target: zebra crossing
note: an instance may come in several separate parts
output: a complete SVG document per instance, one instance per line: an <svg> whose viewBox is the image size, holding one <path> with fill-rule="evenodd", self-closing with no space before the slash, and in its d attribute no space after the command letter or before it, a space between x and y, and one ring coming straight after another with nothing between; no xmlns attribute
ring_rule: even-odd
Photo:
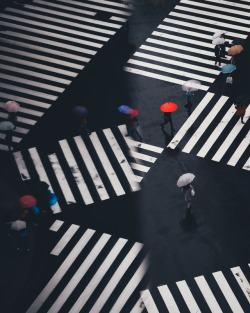
<svg viewBox="0 0 250 313"><path fill-rule="evenodd" d="M45 312L86 312L90 313L107 312L114 313L121 312L142 312L138 302L140 288L144 288L148 285L145 283L148 265L148 261L145 249L142 243L132 241L122 238L118 238L106 233L100 233L92 229L84 229L78 225L72 224L69 226L63 221L57 220L50 226L51 236L51 241L55 242L55 237L59 238L54 245L50 253L51 262L57 262L56 268L54 273L35 299L29 306L26 313Z"/></svg>
<svg viewBox="0 0 250 313"><path fill-rule="evenodd" d="M168 148L174 149L178 146L184 153L193 153L202 158L207 158L217 162L221 162L231 166L236 166L249 171L250 169L250 139L249 122L248 122L250 114L250 106L247 107L244 119L245 124L242 124L240 118L235 115L236 109L230 98L213 94L215 93L208 92L176 134L168 145Z"/></svg>
<svg viewBox="0 0 250 313"><path fill-rule="evenodd" d="M220 0L221 1L211 0L200 1L190 0L181 0L151 35L140 47L128 61L124 69L127 72L181 85L186 81L190 79L195 79L201 82L200 89L207 91L220 72L214 65L214 45L211 43L213 34L218 30L227 30L226 36L229 42L236 38L246 39L250 30L249 24L250 20L250 4L243 1L236 2ZM228 63L231 57L227 56L224 63Z"/></svg>
<svg viewBox="0 0 250 313"><path fill-rule="evenodd" d="M113 196L121 196L129 192L134 192L140 190L139 183L152 166L163 149L158 147L135 141L130 137L126 137L127 132L125 124L116 127L104 129L100 131L91 133L89 136L74 136L76 137L61 140L53 146L54 152L46 153L43 148L31 148L26 151L18 151L13 153L16 164L21 177L24 181L34 179L39 176L40 180L47 182L51 190L59 197L59 205L53 209L54 213L61 212L60 206L67 205L76 203L85 205L89 205L97 201L107 200Z"/></svg>
<svg viewBox="0 0 250 313"><path fill-rule="evenodd" d="M146 289L140 292L140 295L143 302L148 313L165 313L163 312L176 313L184 312L197 313L202 312L221 313L225 312L242 313L249 311L250 297L249 270L250 263L248 266L237 266L233 267L229 270L213 272L211 275L193 277L194 279L187 282L186 280L179 281L174 284L164 284L150 290Z"/></svg>
<svg viewBox="0 0 250 313"><path fill-rule="evenodd" d="M0 25L6 29L0 32L1 49L0 54L0 67L1 71L0 86L0 118L6 118L7 114L3 107L3 103L9 100L20 102L21 108L18 114L17 125L12 139L13 146L17 145L71 83L97 53L124 24L132 13L132 8L118 0L109 1L103 0L87 0L83 2L70 0L57 0L52 2L45 0L34 0L29 4L18 7L7 7L0 15ZM5 133L0 133L0 150L9 150L4 141Z"/></svg>

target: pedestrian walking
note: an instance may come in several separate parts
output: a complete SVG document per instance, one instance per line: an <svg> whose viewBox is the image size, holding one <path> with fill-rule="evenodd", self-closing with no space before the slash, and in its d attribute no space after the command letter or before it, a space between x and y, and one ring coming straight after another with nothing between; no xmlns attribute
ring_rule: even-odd
<svg viewBox="0 0 250 313"><path fill-rule="evenodd" d="M215 60L215 66L222 67L221 64L221 58L223 54L223 52L221 48L221 45L215 45L215 47L214 51L216 59Z"/></svg>
<svg viewBox="0 0 250 313"><path fill-rule="evenodd" d="M127 136L131 136L134 140L137 140L142 141L142 138L140 134L139 133L137 128L139 127L139 122L136 116L132 118L128 115L127 118L128 118L126 126L127 126Z"/></svg>
<svg viewBox="0 0 250 313"><path fill-rule="evenodd" d="M161 123L161 128L163 129L166 124L170 123L171 131L172 135L175 130L173 126L172 115L171 117L171 112L164 112L163 117L164 121L165 122Z"/></svg>
<svg viewBox="0 0 250 313"><path fill-rule="evenodd" d="M195 177L195 175L191 173L186 173L182 175L181 175L178 180L177 182L177 186L181 188L184 195L184 198L187 204L187 207L186 207L190 212L191 208L191 203L195 194L195 192L194 188L191 184Z"/></svg>
<svg viewBox="0 0 250 313"><path fill-rule="evenodd" d="M185 103L184 107L187 109L188 115L189 117L191 114L192 100L192 96L195 94L193 94L189 91L187 91L185 95Z"/></svg>
<svg viewBox="0 0 250 313"><path fill-rule="evenodd" d="M246 110L246 106L245 101L243 102L235 105L236 111L236 115L240 117L241 119L241 123L245 124L245 122L243 122L244 117Z"/></svg>

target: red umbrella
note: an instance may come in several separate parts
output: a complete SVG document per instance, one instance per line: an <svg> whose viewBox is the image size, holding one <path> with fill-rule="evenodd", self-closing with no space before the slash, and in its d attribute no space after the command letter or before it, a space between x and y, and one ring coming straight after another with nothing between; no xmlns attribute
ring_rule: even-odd
<svg viewBox="0 0 250 313"><path fill-rule="evenodd" d="M23 208L30 208L36 205L37 201L36 198L30 195L25 195L21 197L20 196L18 203L19 201L19 205Z"/></svg>
<svg viewBox="0 0 250 313"><path fill-rule="evenodd" d="M175 103L170 102L166 102L168 103L165 103L160 107L161 111L166 112L171 112L175 111L178 107Z"/></svg>
<svg viewBox="0 0 250 313"><path fill-rule="evenodd" d="M135 116L138 116L139 112L139 111L135 109L131 109L130 111L129 109L129 116L132 120Z"/></svg>

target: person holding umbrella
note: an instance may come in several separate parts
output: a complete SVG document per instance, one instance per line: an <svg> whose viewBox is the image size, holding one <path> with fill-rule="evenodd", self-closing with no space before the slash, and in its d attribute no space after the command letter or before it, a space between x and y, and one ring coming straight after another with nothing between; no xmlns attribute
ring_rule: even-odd
<svg viewBox="0 0 250 313"><path fill-rule="evenodd" d="M191 183L194 180L195 176L195 175L191 173L187 173L180 176L177 182L177 186L181 188L184 195L184 198L187 204L187 209L190 213L191 207L191 203L195 194L195 191Z"/></svg>
<svg viewBox="0 0 250 313"><path fill-rule="evenodd" d="M192 96L195 95L191 92L197 91L199 87L202 84L199 81L195 80L188 80L190 81L186 81L182 86L182 90L185 91L186 91L185 96L185 103L184 107L187 109L188 115L189 117L191 114L192 101Z"/></svg>
<svg viewBox="0 0 250 313"><path fill-rule="evenodd" d="M171 135L173 135L173 133L175 130L173 126L173 123L171 113L177 109L178 107L175 103L169 102L162 104L160 110L163 112L164 112L163 117L164 121L161 125L162 131L166 124L170 123L171 131Z"/></svg>
<svg viewBox="0 0 250 313"><path fill-rule="evenodd" d="M88 109L86 107L82 106L75 106L73 110L74 115L78 117L80 120L80 132L81 132L85 131L89 136L91 133L91 132L87 127L87 121Z"/></svg>
<svg viewBox="0 0 250 313"><path fill-rule="evenodd" d="M132 136L133 139L137 138L140 141L142 141L142 138L137 129L139 125L139 121L138 121L137 117L139 113L139 111L134 109L130 109L129 114L126 116L128 117L127 128L128 133L127 136Z"/></svg>
<svg viewBox="0 0 250 313"><path fill-rule="evenodd" d="M224 74L228 74L226 81L226 83L228 83L232 84L233 82L232 74L231 74L235 69L236 71L236 66L233 64L227 64L223 66L221 70L222 73Z"/></svg>

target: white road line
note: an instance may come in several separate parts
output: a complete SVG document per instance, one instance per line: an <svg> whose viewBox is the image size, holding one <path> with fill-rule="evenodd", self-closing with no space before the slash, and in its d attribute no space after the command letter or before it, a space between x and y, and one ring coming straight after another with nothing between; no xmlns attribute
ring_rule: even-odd
<svg viewBox="0 0 250 313"><path fill-rule="evenodd" d="M5 151L9 151L9 147L6 145L0 144L0 150Z"/></svg>
<svg viewBox="0 0 250 313"><path fill-rule="evenodd" d="M105 42L109 40L109 37L106 37L92 34L81 31L77 31L72 29L64 28L66 27L57 26L50 24L29 19L25 18L18 17L5 14L0 14L0 17L7 19L9 19L15 22L18 21L23 23L30 24L30 27L34 25L40 27L52 29L60 32L72 34L70 35L76 35L80 37L95 39L100 41L104 41ZM17 28L21 25L16 25L13 27ZM14 25L13 23L10 25ZM34 31L37 32L37 31L38 30Z"/></svg>
<svg viewBox="0 0 250 313"><path fill-rule="evenodd" d="M17 73L25 74L26 75L40 78L41 79L47 80L60 83L63 84L68 85L72 82L69 80L63 79L58 77L45 74L36 72L30 70L22 69L24 68L19 68L15 66L11 66L3 64L0 64L0 69L3 69Z"/></svg>
<svg viewBox="0 0 250 313"><path fill-rule="evenodd" d="M189 13L194 13L200 15L198 16L202 16L202 15L207 17L209 16L220 19L225 19L228 21L232 20L237 23L245 24L249 25L249 20L247 20L235 17L229 16L225 14L219 14L214 12L210 12L207 10L201 10L183 6L184 5L178 5L174 8L178 10L183 10ZM235 10L234 14L236 14L238 12ZM242 16L245 16L245 12L244 15ZM224 9L223 7L222 9ZM225 10L224 12L226 12Z"/></svg>
<svg viewBox="0 0 250 313"><path fill-rule="evenodd" d="M181 77L191 78L194 79L211 83L214 82L215 79L210 77L200 75L192 73L193 72L186 72L182 70L178 70L173 68L159 65L151 63L141 61L133 59L129 59L127 62L127 63L132 64L143 67L160 71L177 75ZM170 65L172 63L174 63L170 61ZM151 55L151 59L152 61L152 57Z"/></svg>
<svg viewBox="0 0 250 313"><path fill-rule="evenodd" d="M183 43L189 43L195 45L212 49L214 49L214 45L211 43L204 42L200 40L194 40L189 38L183 37L179 35L178 36L170 34L164 33L158 31L154 31L151 35L155 36L159 36L159 37L168 39L176 41L180 41Z"/></svg>
<svg viewBox="0 0 250 313"><path fill-rule="evenodd" d="M145 308L142 300L141 298L141 296L135 304L131 311L128 313L141 313L143 312Z"/></svg>
<svg viewBox="0 0 250 313"><path fill-rule="evenodd" d="M250 143L250 131L249 131L246 136L245 136L240 144L231 157L227 164L233 166L235 166L249 145Z"/></svg>
<svg viewBox="0 0 250 313"><path fill-rule="evenodd" d="M92 9L99 11L103 11L112 13L120 15L125 15L130 16L131 14L132 13L120 10L110 8L99 6L89 4L76 1L66 0L60 0L58 1L65 2L68 4L73 4L81 6Z"/></svg>
<svg viewBox="0 0 250 313"><path fill-rule="evenodd" d="M13 155L19 171L20 175L23 181L24 180L30 180L31 178L30 176L24 160L21 152L19 150L18 152L14 152Z"/></svg>
<svg viewBox="0 0 250 313"><path fill-rule="evenodd" d="M202 54L207 56L214 57L214 52L203 49L196 48L190 47L187 48L187 46L173 43L171 42L163 41L154 39L149 37L150 38L146 39L146 42L149 42L155 44L161 45L167 48L175 48L180 50L184 50L186 52L196 53L200 55L202 55Z"/></svg>
<svg viewBox="0 0 250 313"><path fill-rule="evenodd" d="M157 307L149 290L144 290L140 292L140 296L143 301L143 302L148 313L160 313L157 308Z"/></svg>
<svg viewBox="0 0 250 313"><path fill-rule="evenodd" d="M218 11L226 12L234 14L237 14L241 16L249 16L250 18L250 13L245 11L241 11L234 8L235 9L231 9L226 7L218 6L214 6L209 4L201 3L194 1L183 0L179 2L182 4L182 3L189 4L195 6L201 7ZM218 3L221 4L221 1ZM207 14L207 11L206 12Z"/></svg>
<svg viewBox="0 0 250 313"><path fill-rule="evenodd" d="M63 75L69 76L72 77L76 77L78 73L57 68L50 66L45 65L36 63L35 62L27 61L23 59L5 56L4 55L0 55L0 59L19 64L44 70L44 71L48 71L57 73ZM16 52L18 52L17 50Z"/></svg>
<svg viewBox="0 0 250 313"><path fill-rule="evenodd" d="M120 252L123 248L127 242L127 240L120 237L114 246L100 266L90 281L76 301L70 310L69 313L76 313L80 312L96 288L115 260Z"/></svg>
<svg viewBox="0 0 250 313"><path fill-rule="evenodd" d="M14 131L15 132L19 133L26 134L29 132L29 129L28 129L21 127L17 126Z"/></svg>
<svg viewBox="0 0 250 313"><path fill-rule="evenodd" d="M182 80L170 77L163 75L161 75L149 72L142 70L137 69L125 66L124 69L126 71L130 73L132 73L142 75L148 77L157 79L173 83L181 85L183 85L186 80ZM209 87L201 84L199 89L207 91L209 88Z"/></svg>
<svg viewBox="0 0 250 313"><path fill-rule="evenodd" d="M247 161L244 165L242 169L244 169L250 171L250 156Z"/></svg>
<svg viewBox="0 0 250 313"><path fill-rule="evenodd" d="M129 150L131 151L129 152L130 156L136 159L139 159L147 162L154 163L156 163L154 162L158 159L157 158L149 156L145 154L139 153L136 151Z"/></svg>
<svg viewBox="0 0 250 313"><path fill-rule="evenodd" d="M56 4L54 3L46 2L38 0L33 0L33 3L36 3L44 5L49 6L56 8L74 12L87 15L94 16L96 15L96 12L85 10L81 10L78 8L71 7L69 6ZM56 12L55 10L55 12L54 15Z"/></svg>
<svg viewBox="0 0 250 313"><path fill-rule="evenodd" d="M90 204L94 202L89 191L87 186L81 173L71 150L66 140L60 140L59 143L70 168L70 169L75 180L84 202L86 205Z"/></svg>
<svg viewBox="0 0 250 313"><path fill-rule="evenodd" d="M65 88L58 87L54 85L48 84L43 83L35 81L31 79L27 79L7 74L1 73L1 78L12 82L15 82L31 86L33 86L47 90L50 90L54 92L62 93L65 89Z"/></svg>
<svg viewBox="0 0 250 313"><path fill-rule="evenodd" d="M244 312L239 303L237 299L229 285L222 272L220 271L213 273L213 275L226 300L228 303L233 313L244 313Z"/></svg>
<svg viewBox="0 0 250 313"><path fill-rule="evenodd" d="M232 129L231 131L223 142L219 149L218 149L216 153L211 160L219 162L227 151L230 146L240 132L241 130L244 126L244 124L242 124L240 118L238 121ZM248 106L248 108L246 110L246 117L248 120L250 113L250 106Z"/></svg>
<svg viewBox="0 0 250 313"><path fill-rule="evenodd" d="M140 243L136 242L125 257L116 270L105 287L93 306L90 310L89 313L99 313L102 309L105 304L108 300L110 296L126 272L129 267L137 256L143 247L144 246Z"/></svg>
<svg viewBox="0 0 250 313"><path fill-rule="evenodd" d="M215 142L221 134L227 125L235 114L235 108L234 104L233 104L226 113L223 117L219 123L213 131L209 137L203 145L199 152L198 152L197 156L201 157L205 157L208 152L211 148Z"/></svg>
<svg viewBox="0 0 250 313"><path fill-rule="evenodd" d="M130 162L130 164L131 168L132 168L139 171L147 173L149 171L150 167L146 166L136 163Z"/></svg>
<svg viewBox="0 0 250 313"><path fill-rule="evenodd" d="M208 305L211 311L211 313L223 313L223 312L220 307L206 280L204 276L199 276L194 278L200 290Z"/></svg>
<svg viewBox="0 0 250 313"><path fill-rule="evenodd" d="M65 61L58 59L41 55L40 55L37 50L36 53L31 53L26 51L18 50L6 47L2 47L1 50L7 52L21 56L23 56L28 57L32 59L36 59L45 61L49 63L55 64L59 64L59 65L71 68L75 70L76 69L81 70L83 66L72 62ZM80 60L87 63L92 59L86 58L83 58ZM58 71L60 68L58 69L54 67L57 73ZM74 60L74 55L71 55L73 60ZM33 48L34 50L34 45Z"/></svg>
<svg viewBox="0 0 250 313"><path fill-rule="evenodd" d="M76 203L76 201L72 193L71 189L69 185L62 169L60 165L60 163L55 153L54 154L48 155L49 160L53 169L58 182L64 196L67 203L67 204Z"/></svg>
<svg viewBox="0 0 250 313"><path fill-rule="evenodd" d="M137 182L133 172L127 160L114 136L111 130L112 129L104 129L103 132L108 141L110 146L118 161L130 185L132 191L136 191L140 190L140 186Z"/></svg>
<svg viewBox="0 0 250 313"><path fill-rule="evenodd" d="M191 313L201 313L201 312L192 294L190 289L187 284L185 280L177 282L176 283L176 284L187 306L190 312Z"/></svg>
<svg viewBox="0 0 250 313"><path fill-rule="evenodd" d="M121 312L124 306L131 295L135 290L138 285L143 278L146 273L148 266L148 261L146 257L139 267L126 286L120 295L111 309L109 313L114 313Z"/></svg>
<svg viewBox="0 0 250 313"><path fill-rule="evenodd" d="M196 16L189 15L175 12L176 11L173 11L169 13L170 16L174 16L182 18L189 20L192 20L205 23L214 25L225 28L225 29L229 28L240 31L248 33L250 30L250 28L247 27L243 27L238 25L221 22L217 21L212 19L200 18ZM233 18L229 18L233 20L235 19Z"/></svg>
<svg viewBox="0 0 250 313"><path fill-rule="evenodd" d="M214 94L215 93L211 93L209 91L195 109L191 115L182 126L180 129L168 145L167 147L172 148L170 149L175 149L176 147L185 135L188 130L193 124L210 101L213 98Z"/></svg>
<svg viewBox="0 0 250 313"><path fill-rule="evenodd" d="M74 20L78 20L82 22L80 23L73 23L79 28L83 28L91 30L90 29L86 24L80 24L85 22L87 23L99 25L103 27L103 26L113 28L120 29L121 25L120 25L113 23L105 22L100 20L88 18L82 16L78 16L74 14L70 14L63 12L52 10L41 7L36 7L32 5L25 5L25 7L34 11L37 11L47 13L61 17L65 17ZM4 10L11 11L13 10L9 8L7 8ZM59 21L61 22L59 23L64 23L64 19L63 19ZM66 21L68 22L66 23L72 23L70 22ZM74 25L72 24L71 24L72 26Z"/></svg>
<svg viewBox="0 0 250 313"><path fill-rule="evenodd" d="M57 232L64 223L64 221L58 220L57 220L51 225L52 226L48 229L55 232Z"/></svg>
<svg viewBox="0 0 250 313"><path fill-rule="evenodd" d="M154 56L156 55L147 54L139 52L135 52L133 56L136 56L148 59L159 62L170 64L180 67L185 67L189 69L189 70L192 69L198 71L204 72L212 74L217 75L221 72L220 71L211 69L204 66L199 66L193 65L189 63L186 63L165 58ZM171 56L176 56L176 54L172 52ZM192 60L192 56L191 55L189 59ZM214 65L214 62L211 63ZM189 75L188 71L187 74L188 75Z"/></svg>
<svg viewBox="0 0 250 313"><path fill-rule="evenodd" d="M250 303L250 285L247 279L242 271L240 267L233 267L235 268L231 268L231 270L240 287L241 288L249 303Z"/></svg>
<svg viewBox="0 0 250 313"><path fill-rule="evenodd" d="M12 136L12 142L14 142L19 143L22 139L23 138ZM3 141L6 137L6 133L0 133L0 139L3 139Z"/></svg>
<svg viewBox="0 0 250 313"><path fill-rule="evenodd" d="M164 19L164 22L169 23L176 24L179 26L183 26L195 29L196 30L203 30L211 33L211 38L214 32L215 33L218 29L219 28L203 26L201 25L183 21L174 19L175 18L169 18L169 17ZM247 35L230 31L228 31L226 36L239 38L246 39L247 37Z"/></svg>
<svg viewBox="0 0 250 313"><path fill-rule="evenodd" d="M57 256L59 255L68 243L70 240L74 235L76 233L80 226L78 225L72 224L61 238L60 240L53 249L50 253L51 254Z"/></svg>
<svg viewBox="0 0 250 313"><path fill-rule="evenodd" d="M112 16L111 18L110 16L110 20L113 20L124 23L127 22L127 19L121 18L116 16ZM122 25L119 26L122 27Z"/></svg>
<svg viewBox="0 0 250 313"><path fill-rule="evenodd" d="M81 136L76 136L78 137L74 137L75 142L84 162L89 173L95 186L96 190L99 195L101 200L105 200L110 198L103 183L99 174L91 157L83 141Z"/></svg>
<svg viewBox="0 0 250 313"><path fill-rule="evenodd" d="M172 294L169 289L167 285L162 285L164 286L159 286L157 287L167 308L169 312L170 313L180 313L180 312Z"/></svg>
<svg viewBox="0 0 250 313"><path fill-rule="evenodd" d="M92 133L89 137L93 145L101 163L102 163L104 169L114 190L115 191L117 196L123 195L126 193L125 192L113 168L109 160L101 143L96 133Z"/></svg>
<svg viewBox="0 0 250 313"><path fill-rule="evenodd" d="M57 298L56 300L47 312L48 313L57 313L61 308L68 298L72 293L82 279L98 256L103 249L107 243L111 236L111 235L107 234L103 234L95 245L91 251L82 263L63 290Z"/></svg>
<svg viewBox="0 0 250 313"><path fill-rule="evenodd" d="M119 125L118 127L125 140L130 148L133 147L141 148L142 149L155 152L158 153L163 153L161 152L165 149L159 147L147 144L130 139L132 138L126 137L127 131L126 126L124 123L123 125Z"/></svg>
<svg viewBox="0 0 250 313"><path fill-rule="evenodd" d="M182 151L186 153L190 153L190 152L204 133L216 116L223 107L226 102L227 102L228 98L229 97L223 96L220 97L220 98L214 106L209 112L195 132L189 140L185 146L182 150Z"/></svg>
<svg viewBox="0 0 250 313"><path fill-rule="evenodd" d="M128 6L122 3L118 3L113 1L99 0L87 0L89 1L102 4L107 5L119 7L126 9L128 9Z"/></svg>
<svg viewBox="0 0 250 313"><path fill-rule="evenodd" d="M41 307L47 299L69 269L78 256L80 254L95 232L95 230L89 229L83 234L83 235L76 245L74 247L53 276L38 296L29 308L26 313L33 313L38 312Z"/></svg>
<svg viewBox="0 0 250 313"><path fill-rule="evenodd" d="M18 112L24 113L27 114L36 116L41 117L44 113L40 111L33 110L22 107L21 106ZM4 102L0 102L0 107L1 105L4 110ZM18 115L17 120L19 117ZM1 64L0 67L1 69ZM6 115L7 117L7 112ZM2 113L3 115L3 112Z"/></svg>
<svg viewBox="0 0 250 313"><path fill-rule="evenodd" d="M10 99L14 100L21 103L24 103L40 107L48 109L51 105L40 101L32 100L34 99L29 99L14 95L6 93L0 92L0 97L6 99L6 101Z"/></svg>
<svg viewBox="0 0 250 313"><path fill-rule="evenodd" d="M143 177L136 175L135 174L136 181L139 183L143 180Z"/></svg>
<svg viewBox="0 0 250 313"><path fill-rule="evenodd" d="M18 116L17 117L17 122L18 122L30 125L35 125L37 121L22 117ZM8 114L6 113L0 112L0 117L7 119L8 118Z"/></svg>
<svg viewBox="0 0 250 313"><path fill-rule="evenodd" d="M238 3L234 1L235 2L220 0L220 4L234 7L235 8L244 8L250 10L250 5L246 5L238 2ZM215 2L217 5L218 1L216 0L206 0L204 1ZM248 1L248 2L250 1L246 0L244 1Z"/></svg>
<svg viewBox="0 0 250 313"><path fill-rule="evenodd" d="M150 51L161 54L168 55L178 58L186 59L187 60L191 60L194 62L196 62L209 65L214 66L214 60L210 60L203 58L197 57L190 55L179 53L175 51L167 50L154 47L146 45L143 45L139 48L145 50ZM151 58L155 58L155 56L150 54ZM193 67L193 65L188 63L186 64L189 64L192 69ZM195 68L199 68L199 66L195 66ZM218 75L219 71L217 71L217 73Z"/></svg>
<svg viewBox="0 0 250 313"><path fill-rule="evenodd" d="M50 45L54 47L58 47L66 49L72 51L76 51L82 53L93 55L94 55L98 52L97 51L89 49L83 48L76 46L71 45L57 41L53 40L50 40L33 36L22 34L22 38L37 43L35 44L40 43ZM6 31L5 34L19 38L20 38L20 33L11 31Z"/></svg>
<svg viewBox="0 0 250 313"><path fill-rule="evenodd" d="M43 98L54 101L57 99L57 96L56 96L49 94L25 88L16 86L9 84L4 83L0 83L0 87L9 90L13 90L22 93L35 96L38 97Z"/></svg>

